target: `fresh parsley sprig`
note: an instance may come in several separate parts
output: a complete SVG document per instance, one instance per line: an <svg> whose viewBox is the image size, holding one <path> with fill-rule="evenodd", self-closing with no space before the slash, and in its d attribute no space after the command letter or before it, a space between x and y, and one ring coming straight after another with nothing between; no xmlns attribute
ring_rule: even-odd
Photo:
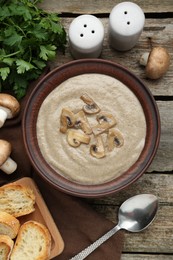
<svg viewBox="0 0 173 260"><path fill-rule="evenodd" d="M38 0L33 1L29 0L0 0L0 92L4 91L8 89L12 90L18 99L22 98L25 94L30 81L36 79L42 72L47 63L47 61L53 59L56 55L57 50L65 51L66 37L66 33L64 28L61 23L59 15L55 13L49 13L37 7Z"/></svg>

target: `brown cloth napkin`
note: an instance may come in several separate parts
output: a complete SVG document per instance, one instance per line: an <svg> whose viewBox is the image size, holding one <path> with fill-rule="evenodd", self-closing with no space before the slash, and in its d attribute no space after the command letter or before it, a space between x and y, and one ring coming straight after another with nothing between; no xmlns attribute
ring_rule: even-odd
<svg viewBox="0 0 173 260"><path fill-rule="evenodd" d="M23 177L26 176L31 176L36 182L52 215L64 241L65 247L62 253L53 259L62 260L67 260L78 253L114 226L112 222L106 219L95 211L87 204L86 199L78 198L65 194L51 187L46 183L41 178L34 170L31 165L25 150L22 134L21 123L22 116L26 101L32 90L35 87L36 83L32 83L25 97L21 102L21 110L19 116L13 119L7 120L4 126L0 130L0 139L4 139L8 141L12 144L12 152L11 156L17 163L18 167L15 173L8 175L0 171L0 187L4 184ZM119 232L102 245L89 256L86 258L89 260L117 260L121 259L121 254L123 246L123 234Z"/></svg>

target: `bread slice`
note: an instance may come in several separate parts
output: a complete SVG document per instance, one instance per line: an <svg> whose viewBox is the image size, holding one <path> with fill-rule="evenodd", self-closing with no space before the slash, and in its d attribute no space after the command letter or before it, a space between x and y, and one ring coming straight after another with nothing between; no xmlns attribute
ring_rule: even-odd
<svg viewBox="0 0 173 260"><path fill-rule="evenodd" d="M14 239L17 235L20 227L20 223L19 220L12 215L6 212L4 212L0 211L0 235L7 235L12 239Z"/></svg>
<svg viewBox="0 0 173 260"><path fill-rule="evenodd" d="M45 260L49 259L51 247L51 237L49 232L46 226L42 224L35 221L27 221L22 225L19 231L11 256L10 260Z"/></svg>
<svg viewBox="0 0 173 260"><path fill-rule="evenodd" d="M0 211L3 211L8 213L16 217L22 216L30 213L34 211L35 210L34 206L35 202L35 196L33 190L29 188L19 184L15 184L11 183L12 184L3 185L5 186L0 187Z"/></svg>
<svg viewBox="0 0 173 260"><path fill-rule="evenodd" d="M10 258L11 253L14 245L14 241L8 236L6 235L0 235L0 260L9 260Z"/></svg>

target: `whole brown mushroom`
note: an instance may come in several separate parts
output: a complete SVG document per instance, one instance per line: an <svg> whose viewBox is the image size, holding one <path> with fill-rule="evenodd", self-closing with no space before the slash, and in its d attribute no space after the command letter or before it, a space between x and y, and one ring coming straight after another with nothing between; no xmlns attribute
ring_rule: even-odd
<svg viewBox="0 0 173 260"><path fill-rule="evenodd" d="M145 53L142 55L140 60L140 64L146 66L146 74L147 78L154 79L158 79L162 77L167 71L169 67L170 63L170 56L167 50L168 49L166 49L162 47L154 47L151 51L150 53Z"/></svg>
<svg viewBox="0 0 173 260"><path fill-rule="evenodd" d="M12 148L10 143L8 141L1 139L0 140L0 169L7 174L11 174L12 173L16 170L17 166L16 162L11 159L10 156Z"/></svg>
<svg viewBox="0 0 173 260"><path fill-rule="evenodd" d="M20 109L20 105L17 99L14 97L8 94L4 93L0 93L0 129L3 126L6 120L14 117L18 114Z"/></svg>

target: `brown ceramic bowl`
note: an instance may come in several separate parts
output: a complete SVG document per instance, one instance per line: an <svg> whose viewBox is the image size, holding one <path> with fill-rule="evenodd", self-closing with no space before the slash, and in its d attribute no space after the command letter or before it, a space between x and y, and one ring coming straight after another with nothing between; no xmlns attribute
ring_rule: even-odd
<svg viewBox="0 0 173 260"><path fill-rule="evenodd" d="M148 88L144 84L141 80L128 70L121 66L112 62L99 59L84 59L82 60L72 61L60 67L56 68L44 77L37 85L31 94L26 106L23 118L23 134L25 146L30 160L34 167L44 180L45 180L51 185L64 192L75 196L84 197L99 197L109 195L119 191L125 188L136 181L146 171L153 159L158 148L160 137L160 121L158 109L154 99ZM63 177L50 167L41 154L38 144L36 133L36 126L38 113L43 101L48 95L52 91L59 85L66 80L77 75L85 74L86 73L97 73L111 76L117 79L123 83L135 94L142 106L145 116L147 127L145 143L144 147L137 161L125 172L121 176L103 184L93 185L78 184Z"/></svg>

